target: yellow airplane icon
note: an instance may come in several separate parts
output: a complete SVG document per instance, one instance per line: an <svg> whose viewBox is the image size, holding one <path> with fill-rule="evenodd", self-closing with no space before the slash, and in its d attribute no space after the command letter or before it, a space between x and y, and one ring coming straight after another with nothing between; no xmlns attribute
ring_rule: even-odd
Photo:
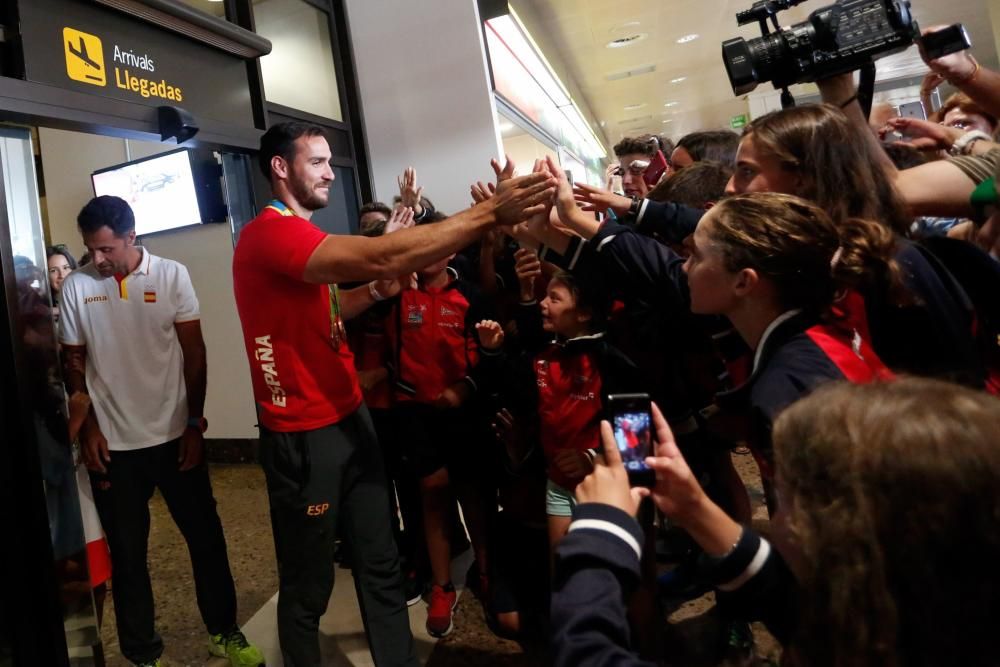
<svg viewBox="0 0 1000 667"><path fill-rule="evenodd" d="M63 34L67 73L70 79L93 85L106 86L106 71L104 66L103 49L102 43L99 37L68 27L64 27Z"/></svg>

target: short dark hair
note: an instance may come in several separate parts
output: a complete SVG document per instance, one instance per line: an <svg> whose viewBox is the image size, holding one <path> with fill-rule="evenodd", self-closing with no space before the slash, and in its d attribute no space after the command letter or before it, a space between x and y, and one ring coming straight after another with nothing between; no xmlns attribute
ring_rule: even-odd
<svg viewBox="0 0 1000 667"><path fill-rule="evenodd" d="M373 213L380 213L386 216L387 220L392 214L392 210L385 204L381 202L371 202L363 205L359 210L359 221L361 225L359 231L360 235L370 237L377 237L383 235L386 224L386 220L380 220L376 223L367 225L361 220L366 214Z"/></svg>
<svg viewBox="0 0 1000 667"><path fill-rule="evenodd" d="M283 122L271 126L261 137L258 158L261 171L270 182L271 176L271 159L278 155L290 163L295 158L295 141L302 136L312 137L317 136L326 136L323 127L311 123L295 122Z"/></svg>
<svg viewBox="0 0 1000 667"><path fill-rule="evenodd" d="M640 154L648 156L654 156L657 150L662 150L667 158L672 151L673 145L669 140L657 135L649 134L636 137L625 137L619 143L614 146L614 153L618 157L631 154Z"/></svg>
<svg viewBox="0 0 1000 667"><path fill-rule="evenodd" d="M589 312L591 316L588 326L589 332L594 333L604 331L611 313L613 302L611 294L603 278L592 273L584 272L573 273L562 270L557 270L550 280L563 284L573 296L576 303L576 307Z"/></svg>
<svg viewBox="0 0 1000 667"><path fill-rule="evenodd" d="M675 147L684 149L694 161L711 160L731 166L735 161L735 157L740 141L740 136L730 130L709 130L689 133L679 139Z"/></svg>
<svg viewBox="0 0 1000 667"><path fill-rule="evenodd" d="M432 224L441 222L447 220L448 218L447 214L436 210L430 212L422 219L415 224L419 225Z"/></svg>
<svg viewBox="0 0 1000 667"><path fill-rule="evenodd" d="M50 259L54 256L63 256L66 260L72 270L76 270L78 267L76 260L65 245L61 244L55 244L57 245L48 246L46 250L46 258Z"/></svg>
<svg viewBox="0 0 1000 667"><path fill-rule="evenodd" d="M731 165L719 162L703 160L696 162L685 168L678 170L651 190L646 198L659 202L674 202L702 210L709 202L717 202L724 196L726 186L732 175Z"/></svg>
<svg viewBox="0 0 1000 667"><path fill-rule="evenodd" d="M106 226L110 228L116 237L123 237L135 230L135 217L130 205L124 200L116 196L104 195L91 199L82 209L77 217L78 227L82 233L93 233Z"/></svg>

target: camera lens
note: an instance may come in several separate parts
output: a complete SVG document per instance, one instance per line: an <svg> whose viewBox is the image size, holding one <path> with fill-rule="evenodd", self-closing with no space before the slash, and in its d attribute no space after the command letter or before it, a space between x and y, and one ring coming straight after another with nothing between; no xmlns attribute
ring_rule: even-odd
<svg viewBox="0 0 1000 667"><path fill-rule="evenodd" d="M760 81L757 77L754 68L750 50L745 39L741 38L733 38L723 42L722 47L723 61L735 95L740 95L752 91Z"/></svg>

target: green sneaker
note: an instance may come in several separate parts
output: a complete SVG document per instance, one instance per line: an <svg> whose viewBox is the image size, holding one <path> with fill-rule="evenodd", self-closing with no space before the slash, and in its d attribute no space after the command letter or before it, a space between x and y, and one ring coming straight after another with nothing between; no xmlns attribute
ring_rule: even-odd
<svg viewBox="0 0 1000 667"><path fill-rule="evenodd" d="M259 649L249 643L245 636L237 627L230 631L222 634L210 635L209 642L209 652L214 656L228 658L232 667L260 667L266 664L263 655Z"/></svg>

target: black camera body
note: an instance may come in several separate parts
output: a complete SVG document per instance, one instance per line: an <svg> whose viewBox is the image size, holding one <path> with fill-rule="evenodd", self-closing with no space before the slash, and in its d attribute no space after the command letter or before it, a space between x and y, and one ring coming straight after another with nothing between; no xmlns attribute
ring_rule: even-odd
<svg viewBox="0 0 1000 667"><path fill-rule="evenodd" d="M799 4L805 0L758 0L753 7L737 16L739 25L759 20L763 33L762 37L749 40L734 38L722 43L724 64L735 94L741 95L751 91L760 83L771 81L777 90L798 83L815 81L856 70L880 57L905 50L919 37L919 28L911 14L909 0L841 0L812 12L805 22L781 28L774 17L777 11ZM771 19L777 31L768 32L766 20Z"/></svg>

